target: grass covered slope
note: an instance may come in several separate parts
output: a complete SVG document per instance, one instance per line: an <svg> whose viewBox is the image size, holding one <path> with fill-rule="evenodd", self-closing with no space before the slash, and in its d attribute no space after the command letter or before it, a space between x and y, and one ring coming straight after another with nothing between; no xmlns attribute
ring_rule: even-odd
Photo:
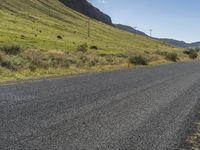
<svg viewBox="0 0 200 150"><path fill-rule="evenodd" d="M88 18L66 7L60 2L57 0L1 0L0 7L0 15L1 19L0 26L0 43L15 42L22 45L23 47L36 48L53 49L70 50L74 50L79 44L84 43L88 43L88 45L95 45L103 50L110 51L138 51L145 50L149 51L156 50L172 50L172 47L168 45L162 43L142 36L130 34L114 28L97 21L93 20L91 22L91 36L89 39L87 36L87 26ZM62 40L58 39L57 36L61 36Z"/></svg>
<svg viewBox="0 0 200 150"><path fill-rule="evenodd" d="M129 59L131 63L138 64L141 62L144 64L153 63L163 63L170 61L170 57L176 56L175 61L179 59L182 60L186 58L186 55L183 55L180 49L150 38L125 32L95 20L90 20L90 37L88 37L88 17L85 16L65 6L58 0L1 0L0 7L0 81L21 79L38 76L58 75L94 71L108 70L116 68L123 68L128 66L127 63ZM178 57L171 53L178 53ZM20 52L12 52L18 49Z"/></svg>

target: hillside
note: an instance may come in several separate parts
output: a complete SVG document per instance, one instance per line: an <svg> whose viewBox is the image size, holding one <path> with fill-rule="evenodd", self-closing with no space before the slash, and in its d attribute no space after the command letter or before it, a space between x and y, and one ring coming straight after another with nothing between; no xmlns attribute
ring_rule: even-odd
<svg viewBox="0 0 200 150"><path fill-rule="evenodd" d="M105 23L109 25L112 25L112 21L110 17L110 16L107 15L102 12L91 4L86 0L60 0L60 2L61 2L68 7L69 7L89 17Z"/></svg>
<svg viewBox="0 0 200 150"><path fill-rule="evenodd" d="M0 64L1 80L19 79L23 78L48 75L68 74L84 72L88 72L88 70L94 70L96 71L127 67L128 57L140 55L147 58L150 64L161 63L165 63L169 61L159 52L174 52L179 54L180 60L186 59L182 55L181 49L172 46L151 38L135 34L128 33L94 19L90 19L90 35L88 38L88 17L75 11L68 7L58 0L1 0L0 7Z"/></svg>
<svg viewBox="0 0 200 150"><path fill-rule="evenodd" d="M99 47L104 50L118 50L122 51L125 50L131 51L148 50L148 51L155 50L169 50L172 48L161 42L154 40L141 36L135 36L132 34L127 33L97 21L92 20L90 24L91 28L91 36L89 39L87 36L88 30L88 18L66 7L58 0L32 0L28 1L24 0L19 0L15 1L11 0L3 0L0 4L0 13L1 17L0 28L0 35L1 33L0 41L1 43L10 42L10 41L18 43L26 47L42 48L51 49L59 49L72 50L79 44L87 42L89 44L97 45ZM57 39L58 35L62 36L62 40Z"/></svg>

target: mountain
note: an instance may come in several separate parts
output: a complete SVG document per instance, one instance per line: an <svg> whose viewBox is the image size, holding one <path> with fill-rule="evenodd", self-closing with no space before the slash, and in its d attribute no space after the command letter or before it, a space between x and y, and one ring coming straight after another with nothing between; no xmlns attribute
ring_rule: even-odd
<svg viewBox="0 0 200 150"><path fill-rule="evenodd" d="M157 38L157 40L159 40L167 43L173 45L177 47L184 48L194 48L199 47L200 49L200 42L189 43L183 42L185 41L180 41L172 39Z"/></svg>
<svg viewBox="0 0 200 150"><path fill-rule="evenodd" d="M185 43L187 42L172 39L162 38L153 38L153 39L161 41L174 46L181 48L194 48L199 47L200 49L200 42L189 43ZM132 33L140 35L149 37L148 35L141 31L137 30L130 26L119 24L115 24L114 26L119 29L122 30Z"/></svg>
<svg viewBox="0 0 200 150"><path fill-rule="evenodd" d="M149 36L145 34L145 33L135 29L133 27L125 25L119 24L115 24L114 26L119 29L132 33L144 36Z"/></svg>
<svg viewBox="0 0 200 150"><path fill-rule="evenodd" d="M195 43L190 43L190 47L196 47L200 48L200 42L193 42Z"/></svg>
<svg viewBox="0 0 200 150"><path fill-rule="evenodd" d="M109 25L112 25L112 22L111 17L105 14L95 7L90 3L86 0L58 0L68 7L70 7L70 8L75 10L89 17L105 23Z"/></svg>

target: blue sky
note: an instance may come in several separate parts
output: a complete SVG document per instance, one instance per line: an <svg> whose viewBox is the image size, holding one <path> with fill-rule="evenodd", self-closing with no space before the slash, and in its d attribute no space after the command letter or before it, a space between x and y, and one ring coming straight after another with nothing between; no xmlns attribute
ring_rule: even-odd
<svg viewBox="0 0 200 150"><path fill-rule="evenodd" d="M111 16L114 23L119 23L129 25L134 27L138 27L138 30L144 31L145 33L149 34L149 30L153 28L153 36L157 37L168 38L173 38L179 40L183 40L187 42L191 42L200 41L200 0L89 0L91 3L107 14Z"/></svg>

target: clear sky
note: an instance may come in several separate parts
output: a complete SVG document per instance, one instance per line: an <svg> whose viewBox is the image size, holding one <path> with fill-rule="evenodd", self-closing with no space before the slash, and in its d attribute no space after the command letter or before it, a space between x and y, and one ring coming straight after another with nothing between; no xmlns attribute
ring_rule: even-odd
<svg viewBox="0 0 200 150"><path fill-rule="evenodd" d="M138 27L138 30L144 31L145 33L149 34L151 28L153 31L153 36L156 37L169 38L173 38L179 40L183 40L187 42L191 42L200 41L200 0L89 0L92 4L107 14L111 16L114 23L119 23L132 26L134 27Z"/></svg>

